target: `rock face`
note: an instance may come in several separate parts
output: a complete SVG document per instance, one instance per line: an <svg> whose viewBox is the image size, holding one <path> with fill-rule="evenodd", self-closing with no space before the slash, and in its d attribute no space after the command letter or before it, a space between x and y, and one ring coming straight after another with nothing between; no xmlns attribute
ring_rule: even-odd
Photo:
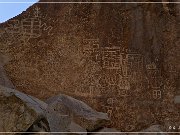
<svg viewBox="0 0 180 135"><path fill-rule="evenodd" d="M0 25L0 50L3 56L8 56L9 62L3 66L8 76L16 88L21 91L44 100L59 93L65 94L74 97L83 101L94 109L108 113L111 121L107 126L119 129L122 131L139 131L153 124L162 124L167 131L169 126L167 123L174 123L179 125L180 119L180 114L178 108L179 104L174 104L175 96L180 93L179 82L179 63L180 57L179 36L180 30L179 23L180 19L179 14L179 4L154 4L152 3L140 4L135 3L125 4L44 4L37 3L24 12L20 15Z"/></svg>

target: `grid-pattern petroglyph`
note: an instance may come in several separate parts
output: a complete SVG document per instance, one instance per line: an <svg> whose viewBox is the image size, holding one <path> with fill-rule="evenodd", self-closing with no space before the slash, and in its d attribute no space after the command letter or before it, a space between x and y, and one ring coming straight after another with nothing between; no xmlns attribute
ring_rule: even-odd
<svg viewBox="0 0 180 135"><path fill-rule="evenodd" d="M107 112L112 121L106 126L115 127L124 131L134 131L139 130L153 123L164 123L165 126L170 126L163 121L179 121L180 116L175 106L179 103L179 86L178 81L179 74L176 56L179 42L175 42L177 34L174 28L174 18L159 11L160 7L156 8L158 15L161 13L165 16L159 20L156 13L150 13L154 11L153 6L147 5L112 5L84 4L69 4L61 8L62 12L58 10L58 4L51 10L57 12L57 17L53 14L43 13L48 11L42 10L44 5L38 6L33 6L33 10L26 16L19 19L14 18L8 21L6 25L0 30L0 40L1 52L12 54L12 61L6 65L6 69L13 82L19 89L43 99L59 93L64 93L75 97L84 101L100 111ZM166 22L164 27L161 26L162 21ZM156 30L158 34L153 36ZM172 30L167 27L171 26Z"/></svg>

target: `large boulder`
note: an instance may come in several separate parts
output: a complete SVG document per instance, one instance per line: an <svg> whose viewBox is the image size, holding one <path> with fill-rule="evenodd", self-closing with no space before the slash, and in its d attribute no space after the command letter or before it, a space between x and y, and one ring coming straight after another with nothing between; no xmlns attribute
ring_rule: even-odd
<svg viewBox="0 0 180 135"><path fill-rule="evenodd" d="M163 129L165 128L161 125L152 125L147 128L143 130L139 131L139 133L135 134L136 135L147 135L145 134L152 135L168 135L170 134L166 133L166 129ZM130 135L134 135L133 133L129 133L131 134L127 134Z"/></svg>
<svg viewBox="0 0 180 135"><path fill-rule="evenodd" d="M101 127L105 126L105 124L109 119L106 113L98 112L83 102L69 96L63 94L59 94L61 95L58 95L48 99L46 102L48 105L47 111L51 112L50 114L54 113L55 114L50 116L52 117L56 117L53 119L54 118L49 119L51 117L48 117L49 122L50 122L50 126L52 126L51 121L54 123L54 121L56 121L60 123L62 123L62 116L67 120L63 120L64 126L71 132L79 132L92 131ZM57 131L59 127L55 127L57 124L52 127L49 127L53 130Z"/></svg>
<svg viewBox="0 0 180 135"><path fill-rule="evenodd" d="M112 128L103 128L101 129L100 129L94 133L91 134L94 135L105 135L103 134L110 135L128 135L126 133L122 133L116 129Z"/></svg>
<svg viewBox="0 0 180 135"><path fill-rule="evenodd" d="M26 94L20 92L14 89L8 88L0 85L0 131L3 132L49 132L47 131L56 132L83 132L83 134L86 134L88 128L83 125L78 125L75 120L78 120L78 117L82 117L90 122L88 123L92 130L101 126L98 122L104 120L108 120L107 114L95 111L90 107L83 102L68 96L64 95L59 95L55 97L50 98L46 103L36 98Z"/></svg>
<svg viewBox="0 0 180 135"><path fill-rule="evenodd" d="M38 124L36 123L41 123L37 125L45 125L43 126L42 126L41 130L36 130L37 132L40 131L50 131L49 128L48 122L46 120L43 114L44 113L46 104L45 104L37 99L17 91L13 89L8 88L1 86L0 87L0 131L3 132L20 132L33 131L35 130L34 126Z"/></svg>
<svg viewBox="0 0 180 135"><path fill-rule="evenodd" d="M165 132L165 128L164 130L162 125L153 125L149 127L148 128L141 131L141 132L157 132L155 133L148 134L151 135L168 135L168 133L163 133L161 132ZM146 133L143 134L145 135Z"/></svg>

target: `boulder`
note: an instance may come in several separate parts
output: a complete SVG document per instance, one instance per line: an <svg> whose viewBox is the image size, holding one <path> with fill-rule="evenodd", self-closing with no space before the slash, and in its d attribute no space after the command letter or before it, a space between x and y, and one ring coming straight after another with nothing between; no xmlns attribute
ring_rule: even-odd
<svg viewBox="0 0 180 135"><path fill-rule="evenodd" d="M48 110L55 111L56 111L56 114L61 115L66 115L70 123L70 118L74 123L75 124L80 124L79 128L75 128L77 132L77 129L81 130L79 132L83 130L83 131L88 130L88 131L92 131L99 128L104 126L105 124L109 119L106 113L98 112L93 109L89 106L83 102L69 96L63 94L59 94L61 95L58 95L48 99L46 102L48 105ZM68 129L72 131L75 129Z"/></svg>
<svg viewBox="0 0 180 135"><path fill-rule="evenodd" d="M168 133L163 133L161 132L165 132L162 125L153 125L151 126L146 129L142 130L142 132L156 132L154 133L149 133L149 135L168 135ZM148 133L144 133L143 135L146 135ZM141 134L141 135L142 135L142 134Z"/></svg>
<svg viewBox="0 0 180 135"><path fill-rule="evenodd" d="M108 120L107 114L95 111L90 107L83 102L66 95L59 95L55 97L50 98L46 103L36 98L26 94L20 92L14 89L8 88L0 85L0 132L36 132L34 133L42 132L72 132L77 134L77 132L82 132L82 134L86 134L87 130L91 127L91 131L104 125L99 125L104 120ZM89 122L87 127L83 125L78 125L78 121L81 117L85 119L85 123L87 126L87 121Z"/></svg>
<svg viewBox="0 0 180 135"><path fill-rule="evenodd" d="M100 129L97 133L97 130L96 133L92 133L92 135L105 135L103 134L110 135L128 135L125 133L120 133L120 131L119 131L114 128L104 128Z"/></svg>
<svg viewBox="0 0 180 135"><path fill-rule="evenodd" d="M45 118L43 114L44 114L46 104L45 104L37 99L17 91L13 89L8 88L1 86L0 87L0 131L3 132L16 132L37 131L35 132L44 131L50 131L49 129L49 125ZM41 126L39 128L35 128L36 124L37 125Z"/></svg>
<svg viewBox="0 0 180 135"><path fill-rule="evenodd" d="M70 125L70 132L73 132L74 133L76 132L77 135L77 133L81 135L86 135L87 134L87 130L82 127L74 122L72 121ZM78 132L79 132L79 133ZM80 133L81 132L81 133Z"/></svg>

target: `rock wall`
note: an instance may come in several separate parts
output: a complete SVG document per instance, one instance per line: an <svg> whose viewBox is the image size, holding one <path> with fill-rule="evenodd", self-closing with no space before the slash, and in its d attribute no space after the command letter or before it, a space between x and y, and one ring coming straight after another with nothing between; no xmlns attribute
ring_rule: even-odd
<svg viewBox="0 0 180 135"><path fill-rule="evenodd" d="M40 3L34 5L20 15L0 25L0 47L1 53L9 56L10 61L4 65L5 71L16 88L21 91L44 100L59 93L67 94L83 101L99 111L107 112L112 121L106 126L117 128L123 131L138 131L153 124L160 124L164 125L165 129L169 131L169 126L178 126L180 121L180 113L178 109L179 105L174 103L175 95L180 94L179 83L179 62L180 58L179 35L179 14L180 10L178 4L155 4L151 3L143 4L67 4L54 4Z"/></svg>

